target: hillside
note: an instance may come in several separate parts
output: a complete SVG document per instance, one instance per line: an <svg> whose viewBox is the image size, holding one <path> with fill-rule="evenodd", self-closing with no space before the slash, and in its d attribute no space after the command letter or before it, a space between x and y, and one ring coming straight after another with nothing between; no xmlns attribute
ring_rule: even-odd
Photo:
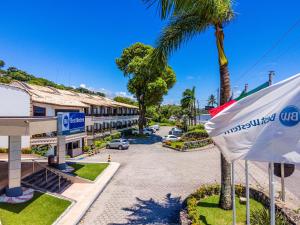
<svg viewBox="0 0 300 225"><path fill-rule="evenodd" d="M85 88L80 87L78 88L69 87L61 84L57 84L54 82L44 78L37 77L26 72L18 69L14 67L10 67L6 70L0 69L0 83L9 83L14 80L26 82L30 84L34 84L42 86L48 86L64 90L70 90L82 93L93 94L105 97L105 94L101 92L92 91Z"/></svg>

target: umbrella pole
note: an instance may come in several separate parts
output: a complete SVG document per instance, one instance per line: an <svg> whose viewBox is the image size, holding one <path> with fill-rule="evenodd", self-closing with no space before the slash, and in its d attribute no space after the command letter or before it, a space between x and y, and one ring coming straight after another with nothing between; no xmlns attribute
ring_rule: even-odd
<svg viewBox="0 0 300 225"><path fill-rule="evenodd" d="M284 203L285 201L285 187L284 172L284 163L281 163L281 198Z"/></svg>
<svg viewBox="0 0 300 225"><path fill-rule="evenodd" d="M274 194L275 196L274 189L274 163L269 163L269 187L270 195L269 193L270 199L270 223L271 225L275 225L275 199Z"/></svg>
<svg viewBox="0 0 300 225"><path fill-rule="evenodd" d="M250 225L250 205L249 188L249 175L248 164L248 160L245 160L245 170L246 186L246 224L249 225Z"/></svg>
<svg viewBox="0 0 300 225"><path fill-rule="evenodd" d="M232 161L231 166L232 166L231 170L232 168L231 174L232 172L232 209L233 207L232 211L233 213L232 215L233 219L233 223L231 224L236 225L236 213L235 198L235 183L234 168L234 161Z"/></svg>

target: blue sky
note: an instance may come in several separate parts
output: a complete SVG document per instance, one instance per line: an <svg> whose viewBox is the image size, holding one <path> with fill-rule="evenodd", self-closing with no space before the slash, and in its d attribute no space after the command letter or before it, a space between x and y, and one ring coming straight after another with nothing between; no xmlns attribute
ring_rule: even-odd
<svg viewBox="0 0 300 225"><path fill-rule="evenodd" d="M165 22L160 21L155 8L149 9L139 0L100 1L66 0L23 1L12 0L1 2L0 25L0 59L4 60L8 66L14 66L35 75L47 78L56 82L72 86L78 86L82 84L90 88L105 91L111 95L118 94L128 95L126 87L127 81L115 65L115 60L121 53L124 48L136 42L142 42L153 46ZM276 70L275 82L300 72L300 22L284 35L300 18L299 10L300 6L300 1L296 0L284 1L274 1L268 0L262 1L254 0L252 1L235 1L234 6L237 15L233 22L225 26L225 48L229 61L229 66L233 90L237 92L242 89L245 83L249 83L250 89L266 81L268 70ZM213 29L209 29L185 45L170 58L170 63L177 75L177 83L165 98L165 103L178 103L184 89L196 86L198 99L203 106L209 95L215 93L219 85L219 75L214 33ZM276 48L271 51L253 68L252 67L265 52L275 44Z"/></svg>

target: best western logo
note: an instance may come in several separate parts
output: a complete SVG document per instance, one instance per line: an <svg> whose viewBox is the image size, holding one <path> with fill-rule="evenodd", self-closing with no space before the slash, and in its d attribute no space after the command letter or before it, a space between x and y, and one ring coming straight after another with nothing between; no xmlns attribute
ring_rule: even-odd
<svg viewBox="0 0 300 225"><path fill-rule="evenodd" d="M243 124L240 124L230 129L225 132L225 136L227 134L238 132L244 130L250 129L250 128L267 124L267 123L275 121L276 117L276 113L273 114L269 116L262 117L261 119L255 119Z"/></svg>
<svg viewBox="0 0 300 225"><path fill-rule="evenodd" d="M300 119L300 113L299 109L295 106L288 106L282 110L279 116L279 119L281 123L285 126L291 127L297 125L299 123Z"/></svg>

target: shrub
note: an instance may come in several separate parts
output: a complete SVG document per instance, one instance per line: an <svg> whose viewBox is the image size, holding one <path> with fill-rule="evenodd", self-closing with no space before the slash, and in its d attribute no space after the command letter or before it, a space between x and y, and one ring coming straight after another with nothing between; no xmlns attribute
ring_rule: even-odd
<svg viewBox="0 0 300 225"><path fill-rule="evenodd" d="M132 130L134 129L130 128L122 131L122 135L127 136L132 135Z"/></svg>
<svg viewBox="0 0 300 225"><path fill-rule="evenodd" d="M270 223L270 216L269 209L263 208L261 209L256 209L251 211L250 216L250 221L251 225L265 225ZM278 225L287 225L289 224L284 216L278 211L276 211L275 218L275 224Z"/></svg>
<svg viewBox="0 0 300 225"><path fill-rule="evenodd" d="M170 141L166 141L165 144L169 146L171 146L172 143Z"/></svg>
<svg viewBox="0 0 300 225"><path fill-rule="evenodd" d="M8 153L8 149L6 148L0 148L0 153Z"/></svg>
<svg viewBox="0 0 300 225"><path fill-rule="evenodd" d="M111 138L113 139L117 139L121 138L121 133L120 132L116 132L116 133L111 134Z"/></svg>
<svg viewBox="0 0 300 225"><path fill-rule="evenodd" d="M199 140L200 139L207 138L209 137L208 133L204 130L199 129L195 129L195 130L187 132L188 133L185 133L182 137L183 140L187 140L187 141L191 139L191 138Z"/></svg>
<svg viewBox="0 0 300 225"><path fill-rule="evenodd" d="M94 143L95 147L99 149L100 148L104 148L106 146L107 142L103 140L96 140L98 141L94 141Z"/></svg>
<svg viewBox="0 0 300 225"><path fill-rule="evenodd" d="M34 151L30 148L24 148L21 150L22 154L32 154L33 152Z"/></svg>
<svg viewBox="0 0 300 225"><path fill-rule="evenodd" d="M197 124L199 125L190 126L188 127L188 131L199 130L204 130L205 129L203 124Z"/></svg>
<svg viewBox="0 0 300 225"><path fill-rule="evenodd" d="M112 137L110 136L108 136L104 138L104 141L108 141L107 142L112 140Z"/></svg>
<svg viewBox="0 0 300 225"><path fill-rule="evenodd" d="M91 150L91 147L87 145L86 144L83 148L83 151L86 152L87 152Z"/></svg>
<svg viewBox="0 0 300 225"><path fill-rule="evenodd" d="M49 149L49 146L47 145L43 146L36 146L31 148L31 153L37 154L38 155L45 156L47 153Z"/></svg>
<svg viewBox="0 0 300 225"><path fill-rule="evenodd" d="M175 147L178 149L181 149L183 147L183 143L176 143Z"/></svg>

